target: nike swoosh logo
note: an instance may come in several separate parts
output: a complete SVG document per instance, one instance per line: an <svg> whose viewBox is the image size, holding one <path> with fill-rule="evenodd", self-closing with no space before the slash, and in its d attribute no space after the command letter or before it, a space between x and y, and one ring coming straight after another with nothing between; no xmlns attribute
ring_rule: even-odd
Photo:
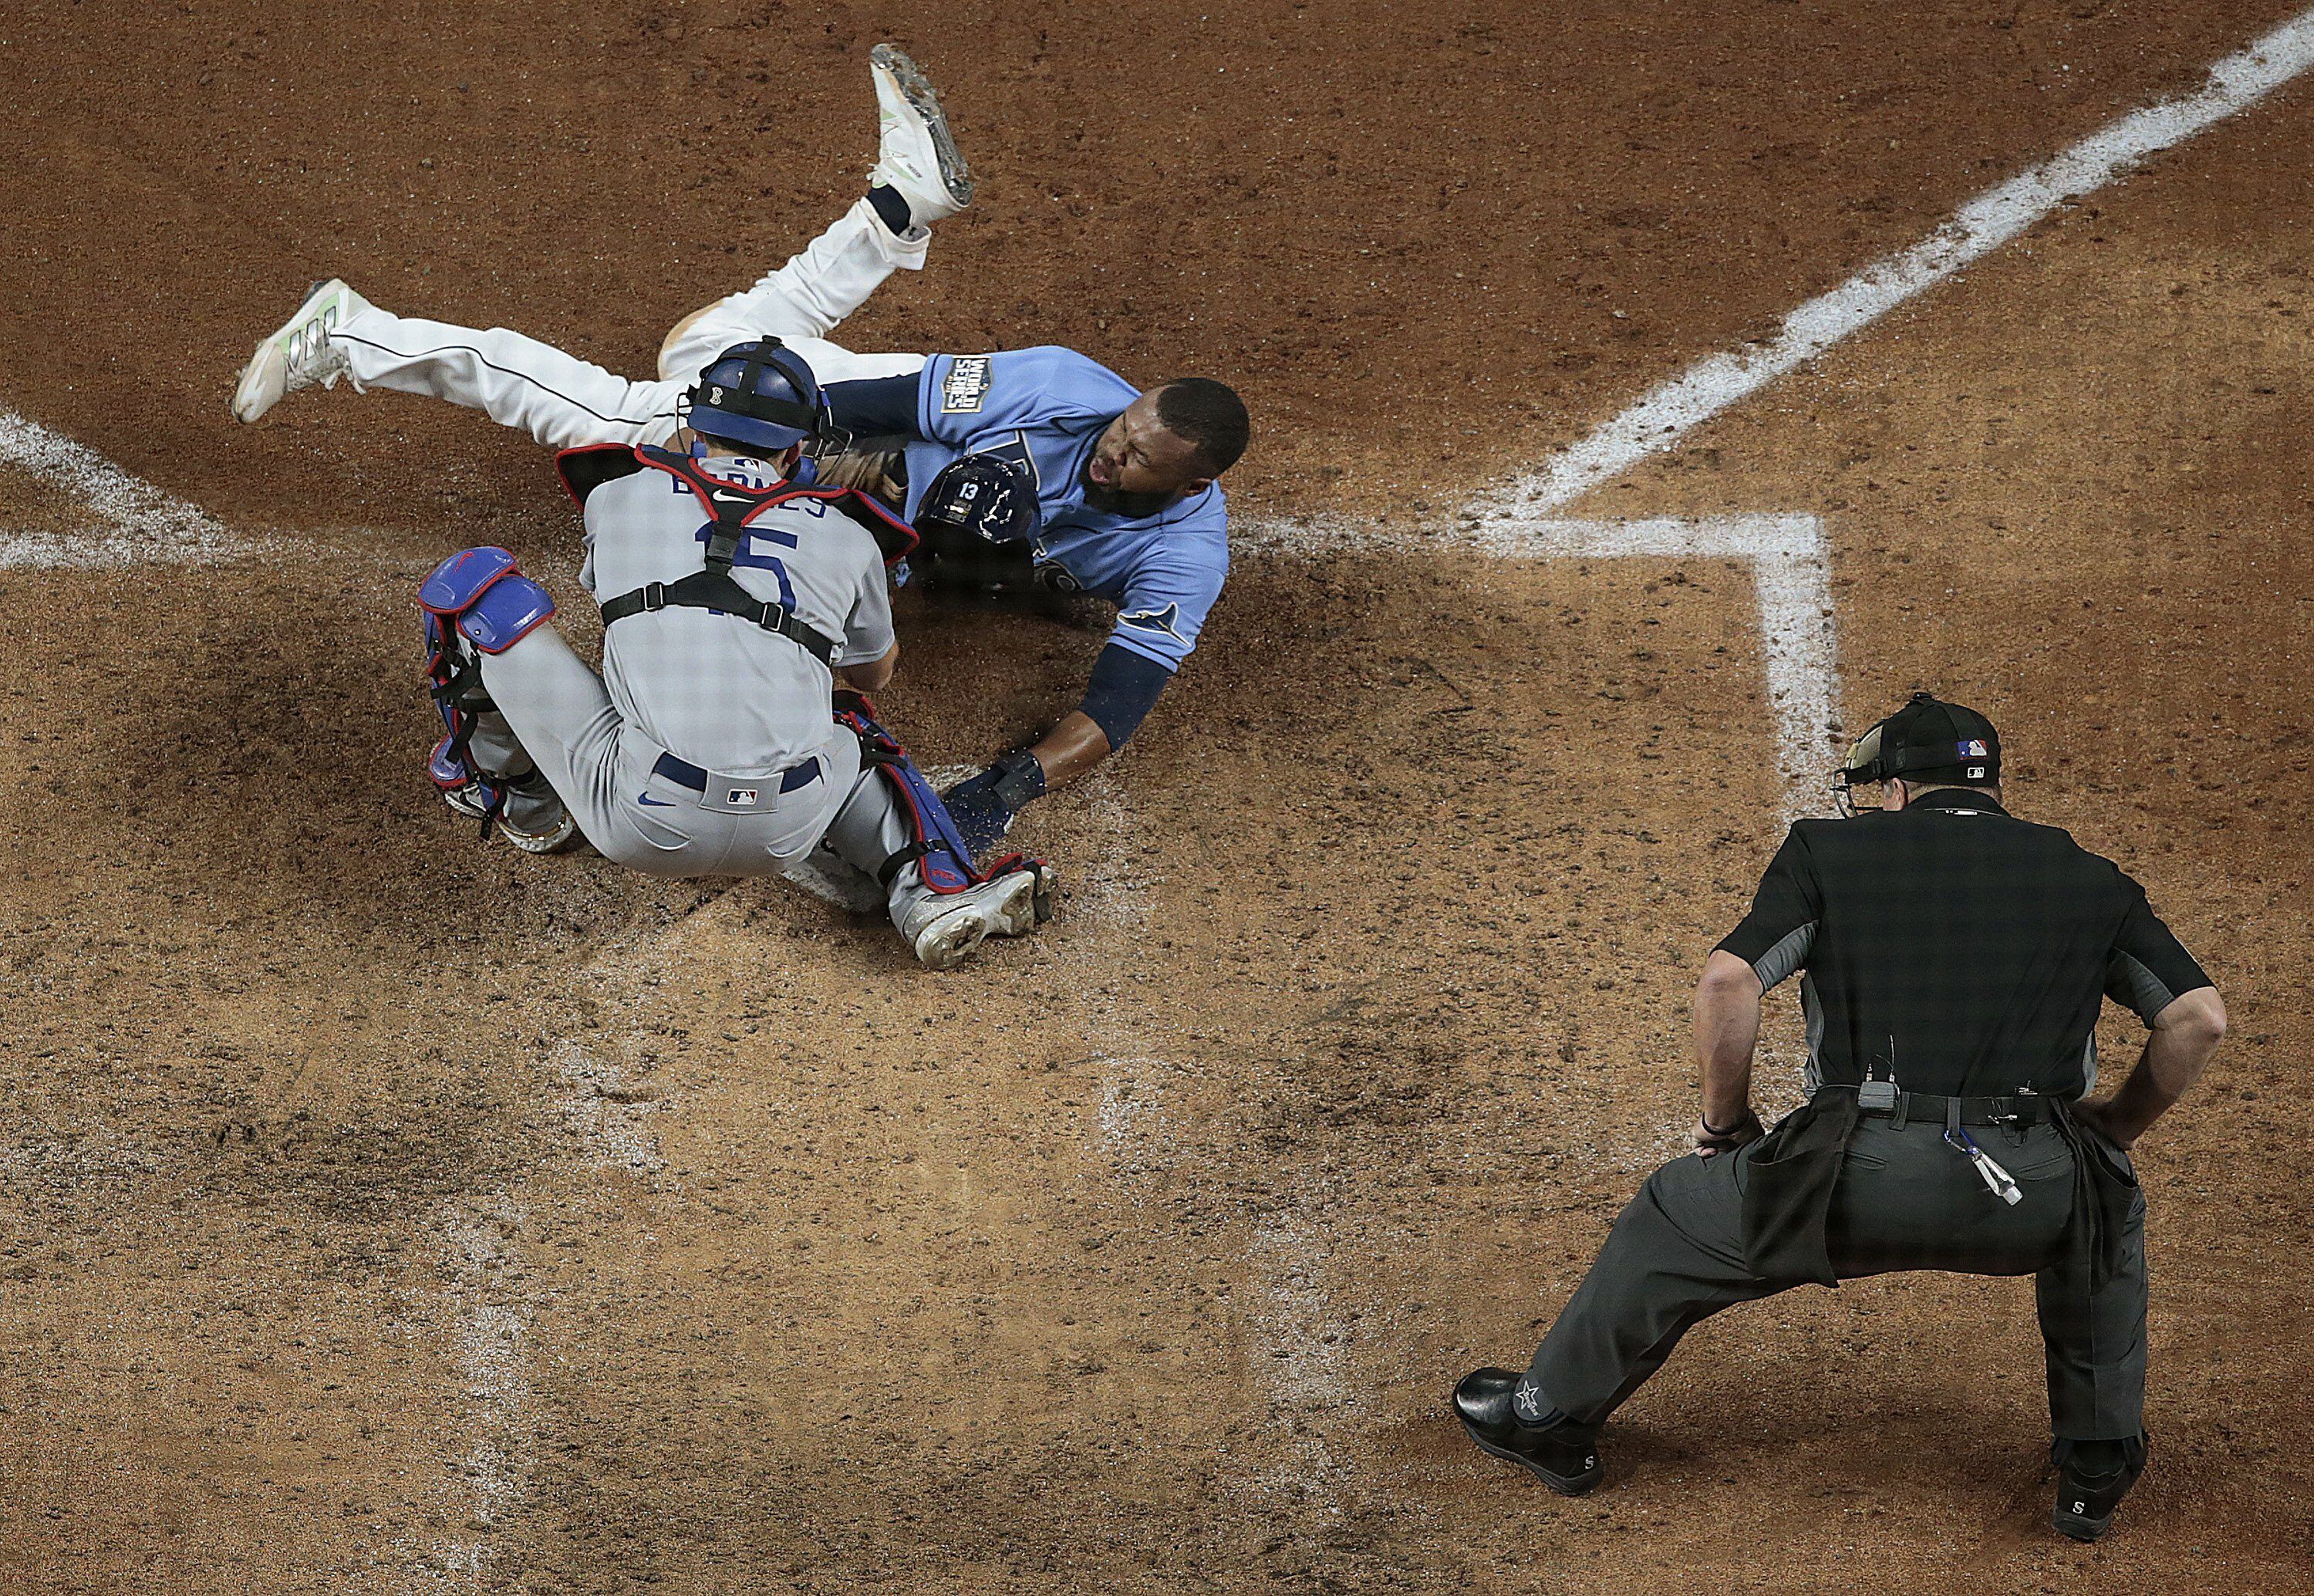
<svg viewBox="0 0 2314 1596"><path fill-rule="evenodd" d="M679 807L666 800L654 799L647 794L638 795L638 804L648 807Z"/></svg>
<svg viewBox="0 0 2314 1596"><path fill-rule="evenodd" d="M715 502L728 504L746 504L753 501L748 496L729 494L719 491L711 491L711 497Z"/></svg>

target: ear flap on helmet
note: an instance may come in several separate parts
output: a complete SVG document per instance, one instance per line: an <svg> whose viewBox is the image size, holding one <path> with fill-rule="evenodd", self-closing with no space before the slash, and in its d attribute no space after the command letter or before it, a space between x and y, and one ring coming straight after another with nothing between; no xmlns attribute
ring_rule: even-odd
<svg viewBox="0 0 2314 1596"><path fill-rule="evenodd" d="M1836 807L1842 816L1851 816L1856 813L1852 789L1860 786L1871 786L1886 780L1888 776L1882 753L1883 736L1887 722L1877 723L1851 745L1839 770L1834 772L1833 780Z"/></svg>

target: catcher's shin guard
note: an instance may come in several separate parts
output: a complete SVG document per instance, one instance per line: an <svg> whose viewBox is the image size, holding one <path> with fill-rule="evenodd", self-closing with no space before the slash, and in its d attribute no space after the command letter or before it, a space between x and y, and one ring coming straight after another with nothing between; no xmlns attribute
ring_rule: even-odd
<svg viewBox="0 0 2314 1596"><path fill-rule="evenodd" d="M861 741L863 764L871 766L889 783L913 841L883 861L875 873L879 885L888 890L900 871L913 862L925 888L939 896L958 894L1010 872L1026 869L1037 874L1035 920L1039 924L1051 917L1051 898L1045 863L1016 852L994 860L985 868L977 867L937 790L914 764L905 748L874 718L873 707L863 695L843 691L836 694L836 719L852 729Z"/></svg>
<svg viewBox="0 0 2314 1596"><path fill-rule="evenodd" d="M555 613L553 600L540 585L520 573L509 551L489 545L458 551L442 562L421 584L418 595L427 654L426 678L446 731L429 754L428 775L457 808L481 816L482 834L487 837L505 802L504 784L479 772L467 752L479 716L495 710L482 685L481 655L502 653Z"/></svg>

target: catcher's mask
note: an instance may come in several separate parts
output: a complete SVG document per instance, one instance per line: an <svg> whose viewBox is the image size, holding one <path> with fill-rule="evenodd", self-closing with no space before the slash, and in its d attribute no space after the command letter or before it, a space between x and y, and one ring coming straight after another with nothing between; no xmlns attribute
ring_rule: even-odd
<svg viewBox="0 0 2314 1596"><path fill-rule="evenodd" d="M1857 813L1853 789L1899 779L1922 783L1954 783L1982 787L1999 783L2000 751L1998 733L1987 719L1971 709L1940 701L1921 691L1901 710L1875 725L1852 745L1833 780L1838 811L1846 817Z"/></svg>
<svg viewBox="0 0 2314 1596"><path fill-rule="evenodd" d="M773 337L732 345L702 370L697 382L686 392L677 419L694 432L731 446L760 449L776 454L800 444L807 456L815 459L843 448L849 436L834 426L824 391L804 359Z"/></svg>
<svg viewBox="0 0 2314 1596"><path fill-rule="evenodd" d="M914 519L917 530L931 544L943 542L939 533L963 533L992 546L1016 543L1030 540L1038 526L1038 501L1028 469L1013 460L988 454L971 454L952 460L934 476L918 505Z"/></svg>

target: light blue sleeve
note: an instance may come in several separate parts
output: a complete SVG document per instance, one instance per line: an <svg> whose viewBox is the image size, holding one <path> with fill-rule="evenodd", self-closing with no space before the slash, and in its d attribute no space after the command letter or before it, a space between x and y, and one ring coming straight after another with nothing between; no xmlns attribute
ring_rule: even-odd
<svg viewBox="0 0 2314 1596"><path fill-rule="evenodd" d="M985 434L1114 415L1131 403L1139 392L1105 366L1073 350L1049 346L979 355L935 355L925 360L918 392L920 431L924 438L961 448Z"/></svg>
<svg viewBox="0 0 2314 1596"><path fill-rule="evenodd" d="M1226 576L1227 561L1225 545L1214 556L1205 556L1203 551L1170 551L1145 562L1129 577L1109 641L1174 672L1194 649L1211 607L1219 595Z"/></svg>

